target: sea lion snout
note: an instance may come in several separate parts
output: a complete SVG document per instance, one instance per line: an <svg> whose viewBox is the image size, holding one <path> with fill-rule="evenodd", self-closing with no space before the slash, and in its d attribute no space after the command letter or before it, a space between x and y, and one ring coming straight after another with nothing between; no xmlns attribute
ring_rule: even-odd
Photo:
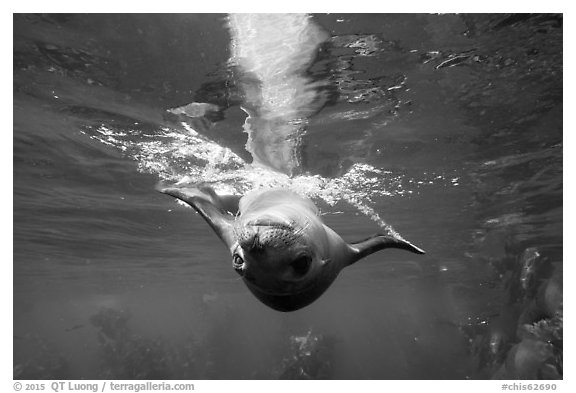
<svg viewBox="0 0 576 393"><path fill-rule="evenodd" d="M258 221L252 221L236 227L235 234L239 245L247 252L256 252L265 248L286 249L294 245L302 234L294 226L283 223L273 223Z"/></svg>
<svg viewBox="0 0 576 393"><path fill-rule="evenodd" d="M241 230L237 232L238 242L241 248L247 251L251 251L255 249L260 248L259 239L259 232L257 228L250 226L244 226Z"/></svg>

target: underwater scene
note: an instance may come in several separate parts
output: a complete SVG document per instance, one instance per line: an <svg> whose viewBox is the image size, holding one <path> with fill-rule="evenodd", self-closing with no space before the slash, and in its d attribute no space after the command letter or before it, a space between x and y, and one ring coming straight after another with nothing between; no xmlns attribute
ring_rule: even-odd
<svg viewBox="0 0 576 393"><path fill-rule="evenodd" d="M345 379L362 380L563 379L563 14L13 14L13 379L42 379ZM299 242L331 257L287 256ZM250 249L271 263L253 273L250 269ZM294 232L295 221L275 222L287 212L306 221ZM266 219L246 220L263 204L268 209ZM290 270L272 270L288 257Z"/></svg>

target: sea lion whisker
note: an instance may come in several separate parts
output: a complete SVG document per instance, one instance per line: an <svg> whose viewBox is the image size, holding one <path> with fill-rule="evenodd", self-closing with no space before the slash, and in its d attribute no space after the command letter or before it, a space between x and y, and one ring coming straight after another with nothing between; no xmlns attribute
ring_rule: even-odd
<svg viewBox="0 0 576 393"><path fill-rule="evenodd" d="M310 227L311 224L307 219L303 226L301 226L293 232L294 239L295 238L299 238L303 236L306 230Z"/></svg>

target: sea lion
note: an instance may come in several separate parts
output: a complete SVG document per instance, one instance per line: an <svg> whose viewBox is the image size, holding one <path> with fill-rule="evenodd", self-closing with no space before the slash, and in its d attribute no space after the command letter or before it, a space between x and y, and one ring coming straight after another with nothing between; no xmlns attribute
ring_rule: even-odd
<svg viewBox="0 0 576 393"><path fill-rule="evenodd" d="M158 191L184 201L196 210L208 223L230 250L233 267L253 294L266 305L278 311L294 311L311 304L330 286L342 269L364 257L385 248L399 248L421 255L424 251L395 234L376 234L365 240L348 244L335 232L321 221L318 210L311 200L286 189L271 189L248 192L245 196L219 196L209 187L191 188L159 187Z"/></svg>

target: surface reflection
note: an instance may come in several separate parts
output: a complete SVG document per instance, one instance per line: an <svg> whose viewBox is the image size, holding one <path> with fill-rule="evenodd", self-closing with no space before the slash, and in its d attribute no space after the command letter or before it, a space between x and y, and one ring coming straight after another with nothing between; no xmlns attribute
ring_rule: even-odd
<svg viewBox="0 0 576 393"><path fill-rule="evenodd" d="M249 136L246 148L252 155L256 165L263 165L289 175L302 173L301 144L302 136L305 132L309 117L318 111L326 102L326 95L321 93L321 89L328 81L314 81L306 72L317 55L319 46L329 38L328 33L317 25L311 17L305 14L230 14L228 26L231 33L231 63L235 68L239 86L243 99L242 108L248 115L244 124L244 129Z"/></svg>

